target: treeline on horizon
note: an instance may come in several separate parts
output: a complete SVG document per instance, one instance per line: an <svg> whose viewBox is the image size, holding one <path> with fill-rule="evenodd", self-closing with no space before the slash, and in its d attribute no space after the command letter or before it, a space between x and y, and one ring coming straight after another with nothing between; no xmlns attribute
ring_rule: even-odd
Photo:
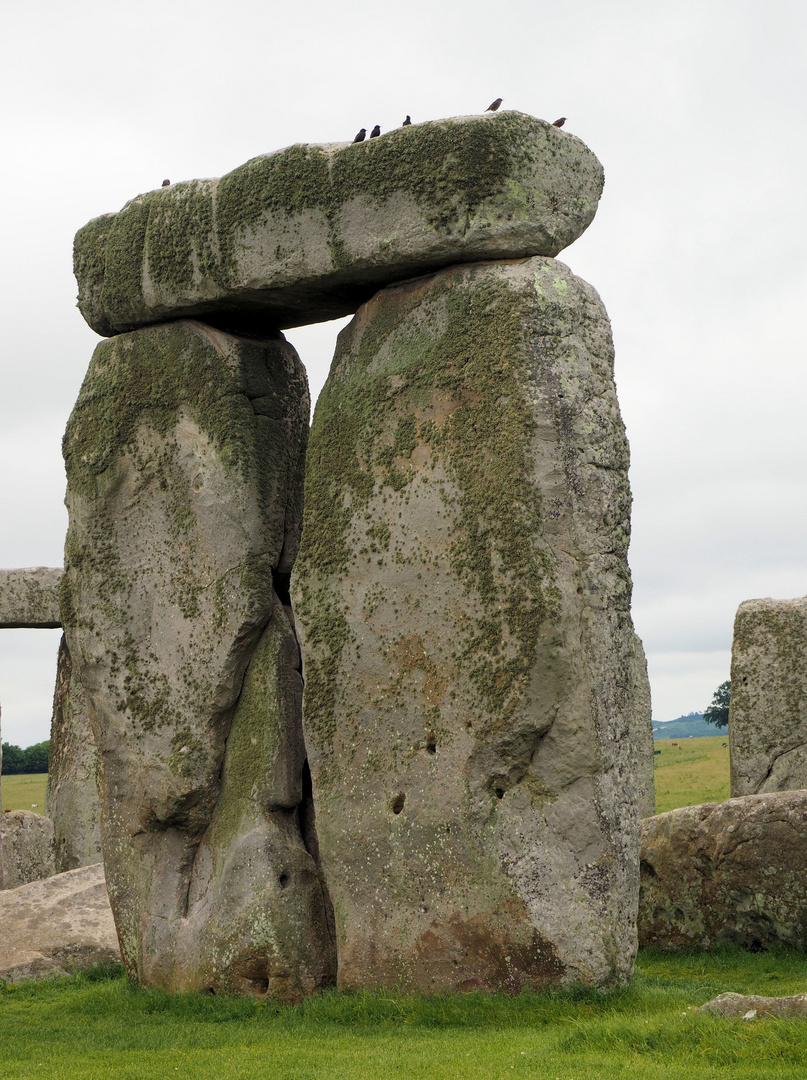
<svg viewBox="0 0 807 1080"><path fill-rule="evenodd" d="M23 749L10 743L2 743L2 775L13 775L33 773L48 773L49 739Z"/></svg>

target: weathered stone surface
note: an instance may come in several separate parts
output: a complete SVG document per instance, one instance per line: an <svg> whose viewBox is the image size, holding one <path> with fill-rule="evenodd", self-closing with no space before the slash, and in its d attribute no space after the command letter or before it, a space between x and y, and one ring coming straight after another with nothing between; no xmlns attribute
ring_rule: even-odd
<svg viewBox="0 0 807 1080"><path fill-rule="evenodd" d="M616 398L609 321L594 290L553 259L536 258L518 262L457 267L379 292L340 335L331 373L317 404L308 456L304 534L292 586L305 672L304 727L311 768L322 859L336 914L340 986L398 985L426 991L527 988L570 979L601 986L629 978L635 949L641 789L652 754L646 675L630 619L628 448Z"/></svg>
<svg viewBox="0 0 807 1080"><path fill-rule="evenodd" d="M61 625L58 598L59 586L63 572L61 568L33 567L0 570L0 629L27 628L57 628Z"/></svg>
<svg viewBox="0 0 807 1080"><path fill-rule="evenodd" d="M603 185L602 166L578 137L517 111L443 120L401 128L360 144L298 145L252 160L218 180L193 180L138 196L117 213L94 219L76 235L74 266L79 286L79 308L91 327L103 336L179 316L215 317L217 325L235 331L254 324L287 327L334 318L353 312L382 286L442 267L475 260L558 254L587 228L594 216Z"/></svg>
<svg viewBox="0 0 807 1080"><path fill-rule="evenodd" d="M48 759L47 814L53 823L55 872L59 873L102 861L100 830L100 809L96 781L96 748L87 708L85 693L74 667L63 635L59 646Z"/></svg>
<svg viewBox="0 0 807 1080"><path fill-rule="evenodd" d="M739 1018L745 1020L751 1020L770 1016L782 1018L807 1018L807 993L787 997L773 998L728 992L720 995L700 1007L697 1012L710 1014L730 1018Z"/></svg>
<svg viewBox="0 0 807 1080"><path fill-rule="evenodd" d="M752 948L779 946L807 949L807 879L803 870L807 863L807 791L792 791L734 798L720 804L710 803L674 810L643 821L639 929L639 945L663 948L690 947L709 948L719 942L734 942Z"/></svg>
<svg viewBox="0 0 807 1080"><path fill-rule="evenodd" d="M760 599L745 601L740 605L735 619L732 651L729 738L731 762L731 795L735 796L807 788L807 597L788 600Z"/></svg>
<svg viewBox="0 0 807 1080"><path fill-rule="evenodd" d="M30 811L18 810L5 813L0 816L0 890L14 889L29 882L40 880L54 874L53 827L49 818Z"/></svg>
<svg viewBox="0 0 807 1080"><path fill-rule="evenodd" d="M295 351L284 340L241 340L196 322L156 326L104 342L96 350L65 436L69 516L62 609L69 650L84 687L98 753L103 845L108 885L127 972L141 981L170 988L267 993L289 999L327 983L332 960L326 906L316 864L304 843L306 828L299 698L299 658L289 620L281 604L298 543L309 403L305 375Z"/></svg>
<svg viewBox="0 0 807 1080"><path fill-rule="evenodd" d="M120 962L120 956L114 923L105 884L103 866L98 864L53 876L0 894L0 979L9 982L67 974L101 963Z"/></svg>

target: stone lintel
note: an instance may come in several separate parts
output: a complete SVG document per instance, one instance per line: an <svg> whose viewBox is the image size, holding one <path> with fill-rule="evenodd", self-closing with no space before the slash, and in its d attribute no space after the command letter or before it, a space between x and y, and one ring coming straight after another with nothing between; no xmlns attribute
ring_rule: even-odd
<svg viewBox="0 0 807 1080"><path fill-rule="evenodd" d="M62 568L38 567L0 569L0 629L53 629L61 627L58 594L63 572Z"/></svg>
<svg viewBox="0 0 807 1080"><path fill-rule="evenodd" d="M269 327L287 328L349 315L384 286L458 263L557 255L586 229L594 217L603 186L603 169L597 158L577 136L521 112L508 112L437 120L395 129L362 143L298 144L250 160L219 179L188 180L139 195L117 212L93 219L76 234L74 253L79 308L91 327L104 337L175 318L198 318L233 333L265 334Z"/></svg>

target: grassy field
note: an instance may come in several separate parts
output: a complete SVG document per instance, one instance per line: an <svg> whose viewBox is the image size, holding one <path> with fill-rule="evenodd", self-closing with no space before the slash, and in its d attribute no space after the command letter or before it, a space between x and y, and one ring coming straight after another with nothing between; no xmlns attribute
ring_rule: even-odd
<svg viewBox="0 0 807 1080"><path fill-rule="evenodd" d="M721 744L728 741L726 735L677 740L657 740L653 747L662 752L654 756L657 813L680 807L708 801L721 801L729 797L729 753ZM47 774L29 774L2 777L2 810L33 809L44 814Z"/></svg>
<svg viewBox="0 0 807 1080"><path fill-rule="evenodd" d="M297 1007L280 1007L249 1000L166 994L138 989L117 975L0 987L0 1075L6 1080L24 1080L41 1075L57 1080L96 1080L100 1075L122 1080L156 1080L192 1076L225 1080L496 1080L503 1077L536 1080L772 1080L794 1080L807 1071L807 1026L804 1021L728 1021L695 1014L692 1009L725 990L780 995L802 991L807 973L807 956L790 953L751 954L733 950L705 954L641 954L632 986L605 994L579 989L544 995L458 995L429 998L394 994L323 994Z"/></svg>
<svg viewBox="0 0 807 1080"><path fill-rule="evenodd" d="M728 742L727 734L679 740L656 740L653 748L662 752L654 755L656 802L656 813L705 802L720 802L730 797L729 750L722 745Z"/></svg>
<svg viewBox="0 0 807 1080"><path fill-rule="evenodd" d="M45 798L47 783L47 774L24 774L8 776L3 775L0 784L0 790L2 794L2 810L31 810L40 814L45 814Z"/></svg>
<svg viewBox="0 0 807 1080"><path fill-rule="evenodd" d="M68 979L0 987L0 1076L5 1080L25 1080L41 1074L56 1080L93 1080L106 1074L118 1080L157 1080L196 1075L212 1080L450 1080L614 1080L793 1080L807 1074L807 1022L768 1019L750 1022L721 1020L697 1014L692 1009L726 990L774 996L803 992L807 983L807 955L780 951L754 955L730 949L711 952L640 953L632 985L604 994L578 988L545 995L459 995L428 998L394 993L322 994L294 1008L242 999L166 994L131 986L117 968ZM728 797L728 753L721 735L680 741L664 740L655 743L657 811ZM3 805L44 809L45 775L4 778Z"/></svg>

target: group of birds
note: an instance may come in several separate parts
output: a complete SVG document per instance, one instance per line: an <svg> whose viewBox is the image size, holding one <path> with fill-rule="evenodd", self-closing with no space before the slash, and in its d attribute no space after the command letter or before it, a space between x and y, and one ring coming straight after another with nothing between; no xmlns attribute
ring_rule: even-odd
<svg viewBox="0 0 807 1080"><path fill-rule="evenodd" d="M496 98L488 107L485 112L494 112L498 110L503 100L502 98ZM357 143L363 142L367 136L367 132L366 128L361 128L352 142ZM370 132L370 139L380 136L381 132L380 125L376 124ZM561 117L553 122L552 126L562 128L566 121L566 117ZM412 124L411 117L407 114L401 126L408 126Z"/></svg>
<svg viewBox="0 0 807 1080"><path fill-rule="evenodd" d="M485 112L494 112L498 110L503 100L502 98L496 98L488 107ZM367 133L366 128L361 128L353 140L354 143L359 143L365 140ZM369 137L372 139L380 136L381 132L380 125L376 124L371 131ZM561 117L553 122L552 126L562 128L566 121L566 117ZM410 126L412 123L410 115L408 113L400 126ZM170 186L170 181L166 179L162 183L163 187Z"/></svg>

